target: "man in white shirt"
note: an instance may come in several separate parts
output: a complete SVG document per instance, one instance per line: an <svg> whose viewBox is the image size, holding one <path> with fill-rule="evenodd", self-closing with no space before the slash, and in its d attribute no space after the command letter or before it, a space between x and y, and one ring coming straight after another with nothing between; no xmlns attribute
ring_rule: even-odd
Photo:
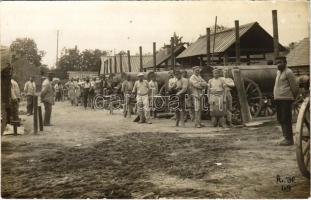
<svg viewBox="0 0 311 200"><path fill-rule="evenodd" d="M202 103L202 97L204 90L207 86L207 82L200 76L201 68L198 66L196 66L192 68L194 72L193 74L190 78L189 81L191 94L193 99L195 114L195 127L197 128L201 128L202 126L201 121Z"/></svg>
<svg viewBox="0 0 311 200"><path fill-rule="evenodd" d="M148 81L144 79L144 75L143 73L139 73L138 76L139 80L136 81L134 85L132 93L136 93L137 94L136 98L137 102L137 108L140 120L139 119L139 123L143 123L144 113L145 113L146 122L149 124L151 124L150 117L149 98L149 86Z"/></svg>
<svg viewBox="0 0 311 200"><path fill-rule="evenodd" d="M40 95L42 103L43 102L45 110L44 119L44 126L51 126L51 121L52 105L54 105L54 92L53 87L51 83L53 77L51 72L48 73L48 78L45 79L42 84L42 89Z"/></svg>
<svg viewBox="0 0 311 200"><path fill-rule="evenodd" d="M18 121L19 119L18 112L19 108L20 96L21 98L20 89L18 84L12 77L11 82L11 108L12 118L14 121Z"/></svg>
<svg viewBox="0 0 311 200"><path fill-rule="evenodd" d="M26 82L24 87L24 91L27 98L27 116L32 115L33 111L33 101L36 91L36 85L33 79L33 77L30 77L29 81Z"/></svg>
<svg viewBox="0 0 311 200"><path fill-rule="evenodd" d="M208 85L208 96L210 111L210 115L212 119L213 126L215 127L220 126L220 127L224 127L224 117L226 114L226 104L225 89L226 87L225 82L225 78L220 76L222 76L222 70L220 69L214 69L213 72L213 78L209 80Z"/></svg>

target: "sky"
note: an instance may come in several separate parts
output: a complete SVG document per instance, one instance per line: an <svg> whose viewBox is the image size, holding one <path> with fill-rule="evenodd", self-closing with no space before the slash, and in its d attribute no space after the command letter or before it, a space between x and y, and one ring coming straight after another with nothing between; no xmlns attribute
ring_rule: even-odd
<svg viewBox="0 0 311 200"><path fill-rule="evenodd" d="M183 37L183 42L194 42L200 35L204 35L207 27L213 26L217 15L217 24L229 27L234 27L234 20L239 20L240 25L256 21L272 36L272 10L278 10L279 42L283 45L287 45L291 42L296 42L309 36L309 3L305 1L239 1L147 1L120 1L116 2L108 1L86 1L70 2L66 1L58 2L53 1L37 2L0 2L0 44L9 46L17 38L28 37L34 39L39 49L47 52L42 61L50 67L55 66L56 56L56 46L57 30L59 30L59 53L64 47L73 48L76 44L79 50L90 49L96 49L106 50L117 53L121 50L130 50L132 55L139 52L139 46L142 46L143 53L152 52L152 43L157 42L157 49L168 43L174 32Z"/></svg>

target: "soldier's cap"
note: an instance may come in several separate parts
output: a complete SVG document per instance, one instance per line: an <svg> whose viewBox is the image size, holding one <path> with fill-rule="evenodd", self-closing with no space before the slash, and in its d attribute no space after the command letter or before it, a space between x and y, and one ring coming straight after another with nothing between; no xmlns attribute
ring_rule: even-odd
<svg viewBox="0 0 311 200"><path fill-rule="evenodd" d="M216 68L215 69L214 67L213 72L222 72L222 69Z"/></svg>
<svg viewBox="0 0 311 200"><path fill-rule="evenodd" d="M176 75L181 74L181 71L177 70L175 70L174 74Z"/></svg>
<svg viewBox="0 0 311 200"><path fill-rule="evenodd" d="M191 68L194 70L201 70L201 67L199 66L195 66Z"/></svg>
<svg viewBox="0 0 311 200"><path fill-rule="evenodd" d="M282 60L286 61L286 57L284 56L278 56L274 59L277 60Z"/></svg>
<svg viewBox="0 0 311 200"><path fill-rule="evenodd" d="M137 77L138 75L138 77L143 76L145 75L142 73L138 73Z"/></svg>

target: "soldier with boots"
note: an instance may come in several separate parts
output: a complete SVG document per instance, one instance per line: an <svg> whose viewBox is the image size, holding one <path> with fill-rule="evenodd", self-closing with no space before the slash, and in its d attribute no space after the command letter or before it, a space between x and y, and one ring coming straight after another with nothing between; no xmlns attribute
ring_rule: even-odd
<svg viewBox="0 0 311 200"><path fill-rule="evenodd" d="M293 139L292 122L292 104L298 94L298 85L296 81L296 78L291 69L290 69L285 65L287 64L286 57L276 57L276 64L278 69L274 87L274 99L276 104L277 112L277 119L281 126L283 134L284 139L280 143L280 145L285 146L293 145L294 143Z"/></svg>
<svg viewBox="0 0 311 200"><path fill-rule="evenodd" d="M208 96L210 108L210 114L212 119L212 123L214 127L221 126L219 127L224 127L224 117L226 113L226 99L225 82L224 77L220 77L222 76L222 70L218 69L214 69L213 72L213 78L209 80L208 85Z"/></svg>
<svg viewBox="0 0 311 200"><path fill-rule="evenodd" d="M176 126L179 126L179 121L181 121L182 128L183 127L185 127L185 98L188 88L188 80L183 77L180 71L175 71L175 75L177 79L176 86L177 93L176 94L177 99L178 97L178 102L175 113L176 113Z"/></svg>
<svg viewBox="0 0 311 200"><path fill-rule="evenodd" d="M207 87L207 83L200 75L201 70L199 66L195 66L194 68L193 66L193 75L191 76L189 81L190 85L191 94L193 99L194 104L195 116L195 127L197 128L201 128L202 126L201 121L202 103L202 97L204 89Z"/></svg>
<svg viewBox="0 0 311 200"><path fill-rule="evenodd" d="M138 76L139 80L136 81L134 85L132 93L136 93L137 94L136 98L137 102L137 106L140 119L139 122L142 123L143 123L144 113L145 113L146 122L149 124L151 124L150 117L149 98L149 86L148 81L144 79L144 75L143 73L139 73Z"/></svg>

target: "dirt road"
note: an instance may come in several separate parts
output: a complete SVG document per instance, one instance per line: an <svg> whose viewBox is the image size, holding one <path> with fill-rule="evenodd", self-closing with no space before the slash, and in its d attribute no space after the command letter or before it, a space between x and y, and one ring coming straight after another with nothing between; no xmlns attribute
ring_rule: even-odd
<svg viewBox="0 0 311 200"><path fill-rule="evenodd" d="M272 122L261 127L222 129L212 128L207 122L207 127L200 129L194 129L192 123L188 123L186 128L174 128L174 121L165 119L155 119L151 125L134 123L131 119L126 119L118 112L109 116L108 111L98 110L85 110L80 107L71 107L68 102L59 103L53 107L52 121L55 126L47 127L37 135L33 134L31 128L32 118L24 116L25 122L26 134L21 136L2 136L2 174L1 195L5 198L174 198L305 198L310 196L310 182L300 174L296 162L295 147L281 147L276 145L281 133L276 123ZM287 183L286 177L290 177L293 182Z"/></svg>

